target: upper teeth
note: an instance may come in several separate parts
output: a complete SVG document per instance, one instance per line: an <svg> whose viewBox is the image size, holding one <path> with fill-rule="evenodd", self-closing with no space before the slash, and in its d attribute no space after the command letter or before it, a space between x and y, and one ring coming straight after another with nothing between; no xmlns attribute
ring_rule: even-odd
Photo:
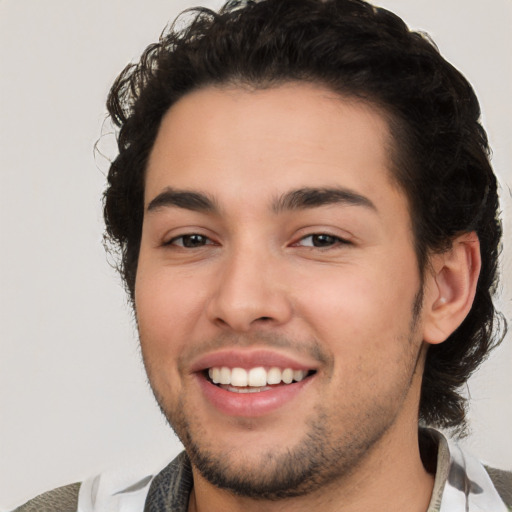
<svg viewBox="0 0 512 512"><path fill-rule="evenodd" d="M230 385L240 387L250 386L255 387L262 387L268 385L282 383L289 384L293 381L299 382L304 379L308 372L304 370L293 370L289 368L282 369L277 367L272 367L268 369L261 367L256 367L248 370L241 368L217 367L213 367L208 370L209 378L216 384Z"/></svg>

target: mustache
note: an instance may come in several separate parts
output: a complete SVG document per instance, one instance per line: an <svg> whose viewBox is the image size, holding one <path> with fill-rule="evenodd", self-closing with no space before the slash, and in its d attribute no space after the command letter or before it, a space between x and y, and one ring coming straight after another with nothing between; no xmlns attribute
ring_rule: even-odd
<svg viewBox="0 0 512 512"><path fill-rule="evenodd" d="M305 356L319 362L323 366L332 366L333 362L333 357L316 339L302 340L298 340L281 334L266 332L255 332L242 334L226 333L218 336L212 339L192 343L181 356L178 361L178 367L180 371L184 370L190 366L191 361L207 353L224 349L257 347L270 350L275 349L284 349L295 354Z"/></svg>

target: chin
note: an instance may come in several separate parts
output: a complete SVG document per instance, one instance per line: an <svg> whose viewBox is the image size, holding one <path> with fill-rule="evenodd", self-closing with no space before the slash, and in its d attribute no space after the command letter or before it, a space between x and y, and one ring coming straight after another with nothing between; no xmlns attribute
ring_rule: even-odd
<svg viewBox="0 0 512 512"><path fill-rule="evenodd" d="M250 433L234 448L233 436L227 438L224 449L217 438L212 439L212 431L205 428L198 418L193 416L185 417L184 403L170 414L163 411L172 427L182 442L195 470L210 484L239 496L264 500L278 500L310 494L336 481L350 476L368 455L387 429L376 424L369 432L359 428L350 429L350 435L330 432L328 426L330 421L325 412L318 411L305 421L302 435L277 436L274 447L270 446L268 434L254 432L252 439ZM265 438L265 447L259 440Z"/></svg>

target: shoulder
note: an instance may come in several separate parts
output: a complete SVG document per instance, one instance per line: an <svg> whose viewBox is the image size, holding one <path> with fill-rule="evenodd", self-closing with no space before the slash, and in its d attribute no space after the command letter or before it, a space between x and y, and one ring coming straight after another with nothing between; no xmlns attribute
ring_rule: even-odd
<svg viewBox="0 0 512 512"><path fill-rule="evenodd" d="M75 483L69 485L63 486L47 492L36 497L15 509L13 512L75 512L77 509L78 497L81 483Z"/></svg>
<svg viewBox="0 0 512 512"><path fill-rule="evenodd" d="M507 506L512 509L512 472L493 468L492 467L484 466L491 479L498 493Z"/></svg>
<svg viewBox="0 0 512 512"><path fill-rule="evenodd" d="M114 512L123 510L138 511L144 510L146 498L152 482L155 478L155 473L149 474L144 469L137 466L111 469L86 479L82 482L60 487L44 493L16 508L11 512L75 512L79 510L83 512L94 512L105 511ZM186 456L182 455L177 458L163 470L159 467L157 480L161 485L157 490L166 485L178 484L183 479Z"/></svg>

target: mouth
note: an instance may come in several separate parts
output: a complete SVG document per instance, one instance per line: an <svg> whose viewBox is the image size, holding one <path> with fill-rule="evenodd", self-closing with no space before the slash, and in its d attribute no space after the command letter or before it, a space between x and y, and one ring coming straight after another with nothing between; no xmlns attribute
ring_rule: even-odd
<svg viewBox="0 0 512 512"><path fill-rule="evenodd" d="M313 358L305 356L294 357L275 350L253 348L251 349L227 349L206 354L193 361L190 367L191 374L195 376L201 394L208 404L223 416L252 418L265 417L269 414L292 410L308 398L307 390L311 388L320 370L318 361Z"/></svg>
<svg viewBox="0 0 512 512"><path fill-rule="evenodd" d="M238 367L231 368L226 366L213 366L204 371L204 375L209 382L227 391L237 393L254 393L270 391L278 387L287 386L292 384L301 382L310 377L317 371L313 370L296 370L288 367L284 368L274 366L270 367L257 366L249 369Z"/></svg>

